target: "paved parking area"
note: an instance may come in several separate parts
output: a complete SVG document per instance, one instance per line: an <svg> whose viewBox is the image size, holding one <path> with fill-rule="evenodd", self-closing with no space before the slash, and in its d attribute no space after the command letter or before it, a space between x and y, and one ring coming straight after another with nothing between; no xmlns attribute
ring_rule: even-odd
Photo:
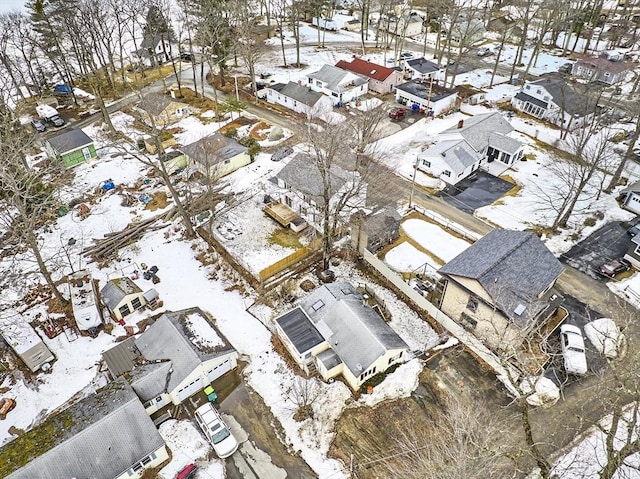
<svg viewBox="0 0 640 479"><path fill-rule="evenodd" d="M570 250L561 256L560 260L572 267L577 269L595 279L607 282L609 279L596 273L596 269L606 261L624 256L631 244L631 237L625 232L631 225L625 222L613 222L607 224L596 231L582 241L573 246Z"/></svg>
<svg viewBox="0 0 640 479"><path fill-rule="evenodd" d="M489 205L501 197L514 186L512 183L479 170L469 177L454 185L448 187L440 192L440 196L449 204L465 212L472 214L478 208Z"/></svg>

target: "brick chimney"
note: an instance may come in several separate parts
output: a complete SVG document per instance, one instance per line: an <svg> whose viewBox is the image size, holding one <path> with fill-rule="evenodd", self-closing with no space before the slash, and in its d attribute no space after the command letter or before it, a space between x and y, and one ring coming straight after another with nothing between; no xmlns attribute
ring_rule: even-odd
<svg viewBox="0 0 640 479"><path fill-rule="evenodd" d="M462 119L460 120L459 121L457 127L459 129L463 128L464 124L464 120Z"/></svg>

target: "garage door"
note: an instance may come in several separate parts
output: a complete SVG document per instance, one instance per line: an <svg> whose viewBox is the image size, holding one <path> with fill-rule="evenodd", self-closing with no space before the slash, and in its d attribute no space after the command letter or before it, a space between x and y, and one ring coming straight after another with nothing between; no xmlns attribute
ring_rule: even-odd
<svg viewBox="0 0 640 479"><path fill-rule="evenodd" d="M181 401L191 396L204 388L204 384L202 378L200 377L189 384L185 386L178 390L178 396Z"/></svg>
<svg viewBox="0 0 640 479"><path fill-rule="evenodd" d="M230 358L220 363L212 369L207 372L207 374L209 381L213 381L225 373L232 369L232 362Z"/></svg>

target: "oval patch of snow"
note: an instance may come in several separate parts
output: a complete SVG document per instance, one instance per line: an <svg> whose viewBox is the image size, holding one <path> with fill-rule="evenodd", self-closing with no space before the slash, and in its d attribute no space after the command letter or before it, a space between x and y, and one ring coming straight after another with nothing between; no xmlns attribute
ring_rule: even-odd
<svg viewBox="0 0 640 479"><path fill-rule="evenodd" d="M559 389L553 381L544 377L530 377L523 380L520 386L524 394L528 394L527 401L531 406L550 406L556 403L560 397L560 393Z"/></svg>
<svg viewBox="0 0 640 479"><path fill-rule="evenodd" d="M584 326L584 331L588 339L599 352L609 358L615 358L619 356L624 344L624 336L611 318L601 318L590 322Z"/></svg>

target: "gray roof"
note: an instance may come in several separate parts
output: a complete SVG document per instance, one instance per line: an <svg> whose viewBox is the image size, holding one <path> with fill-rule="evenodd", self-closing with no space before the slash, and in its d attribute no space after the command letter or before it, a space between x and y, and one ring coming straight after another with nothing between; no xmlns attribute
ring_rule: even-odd
<svg viewBox="0 0 640 479"><path fill-rule="evenodd" d="M93 140L85 133L79 129L68 129L67 131L47 139L47 141L57 154L62 155L89 145L93 143Z"/></svg>
<svg viewBox="0 0 640 479"><path fill-rule="evenodd" d="M621 193L640 193L640 180L630 184L623 189L622 188Z"/></svg>
<svg viewBox="0 0 640 479"><path fill-rule="evenodd" d="M588 95L579 93L573 86L568 83L561 77L551 76L530 83L530 85L543 87L551 96L554 103L560 107L564 111L572 115L577 115L584 116L594 112L597 100L594 95Z"/></svg>
<svg viewBox="0 0 640 479"><path fill-rule="evenodd" d="M443 266L438 272L447 276L459 276L477 280L492 298L495 303L506 315L517 323L522 324L533 318L545 306L538 303L538 297L563 272L563 266L540 240L537 236L530 232L495 229L490 232ZM527 307L524 314L516 314L515 310L520 305Z"/></svg>
<svg viewBox="0 0 640 479"><path fill-rule="evenodd" d="M280 179L293 189L306 195L311 197L318 204L322 204L323 184L322 176L314 158L309 155L302 153L298 153L277 173L276 178ZM333 197L346 183L352 179L350 173L336 165L331 165L329 178L331 183L330 188Z"/></svg>
<svg viewBox="0 0 640 479"><path fill-rule="evenodd" d="M430 85L429 82L423 82L419 80L414 80L398 85L396 88L400 90L416 96L422 99L428 99L433 102L436 102L442 99L453 95L457 95L456 91L436 84ZM431 96L428 95L431 91Z"/></svg>
<svg viewBox="0 0 640 479"><path fill-rule="evenodd" d="M455 126L447 129L442 133L459 133L476 151L481 152L486 148L489 142L489 138L492 133L500 133L504 135L511 133L514 129L508 121L498 112L491 112L473 116L464 120L462 128Z"/></svg>
<svg viewBox="0 0 640 479"><path fill-rule="evenodd" d="M349 88L340 87L340 83L348 76L354 76L358 78L353 82L353 86L357 86L368 83L368 78L364 76L330 65L323 65L319 71L308 74L308 78L313 79L317 79L327 84L326 86L329 90L337 92L345 91Z"/></svg>
<svg viewBox="0 0 640 479"><path fill-rule="evenodd" d="M116 307L127 295L139 293L142 294L142 290L128 277L121 277L109 280L100 292L104 303L112 312Z"/></svg>
<svg viewBox="0 0 640 479"><path fill-rule="evenodd" d="M227 137L219 133L207 136L193 143L181 147L180 150L192 160L206 167L216 165L226 160L241 154L248 152L248 148L242 145L232 138Z"/></svg>
<svg viewBox="0 0 640 479"><path fill-rule="evenodd" d="M292 310L277 318L276 321L298 352L302 354L308 351L314 347L325 341L322 336L313 325L300 307L297 307Z"/></svg>
<svg viewBox="0 0 640 479"><path fill-rule="evenodd" d="M406 63L412 69L417 71L422 74L425 74L439 71L441 68L439 65L428 60L423 57L409 60L407 60Z"/></svg>
<svg viewBox="0 0 640 479"><path fill-rule="evenodd" d="M167 52L169 49L169 45L172 41L170 33L166 32L153 35L145 35L140 45L142 49L150 49L154 50L160 42L164 39L167 45Z"/></svg>
<svg viewBox="0 0 640 479"><path fill-rule="evenodd" d="M280 93L282 95L293 99L308 106L312 107L322 98L323 94L315 91L308 87L291 81L286 84L279 83L269 86L269 88Z"/></svg>
<svg viewBox="0 0 640 479"><path fill-rule="evenodd" d="M106 364L111 374L114 378L119 376L128 371L133 370L141 355L135 343L135 337L131 336L118 344L102 353L102 357Z"/></svg>
<svg viewBox="0 0 640 479"><path fill-rule="evenodd" d="M492 132L489 137L489 146L501 151L512 155L523 147L523 143L518 140L497 132Z"/></svg>
<svg viewBox="0 0 640 479"><path fill-rule="evenodd" d="M337 366L342 363L341 359L338 356L333 349L330 348L320 353L316 356L317 360L321 362L327 370L329 370Z"/></svg>
<svg viewBox="0 0 640 479"><path fill-rule="evenodd" d="M465 140L444 140L438 142L417 156L421 157L419 158L441 156L445 161L455 175L460 173L477 162L478 160L477 154Z"/></svg>
<svg viewBox="0 0 640 479"><path fill-rule="evenodd" d="M157 92L150 92L145 95L138 104L138 107L151 115L156 116L160 115L170 104L176 102L183 103L173 98L168 95Z"/></svg>
<svg viewBox="0 0 640 479"><path fill-rule="evenodd" d="M39 425L0 448L0 477L15 479L117 478L134 464L164 445L162 438L131 387L121 378L100 389L95 393L49 418Z"/></svg>
<svg viewBox="0 0 640 479"><path fill-rule="evenodd" d="M514 98L521 101L530 103L544 109L548 109L548 103L543 101L528 94L521 91L516 94Z"/></svg>
<svg viewBox="0 0 640 479"><path fill-rule="evenodd" d="M407 349L406 344L373 309L363 304L363 298L349 282L337 282L323 285L313 291L300 305L322 336L329 342L331 347L349 370L357 377L363 372L388 350L395 349Z"/></svg>
<svg viewBox="0 0 640 479"><path fill-rule="evenodd" d="M171 374L170 370L172 366L172 361L164 361L160 362L146 364L133 369L127 374L127 379L135 392L143 403L156 397L165 392L166 383Z"/></svg>

